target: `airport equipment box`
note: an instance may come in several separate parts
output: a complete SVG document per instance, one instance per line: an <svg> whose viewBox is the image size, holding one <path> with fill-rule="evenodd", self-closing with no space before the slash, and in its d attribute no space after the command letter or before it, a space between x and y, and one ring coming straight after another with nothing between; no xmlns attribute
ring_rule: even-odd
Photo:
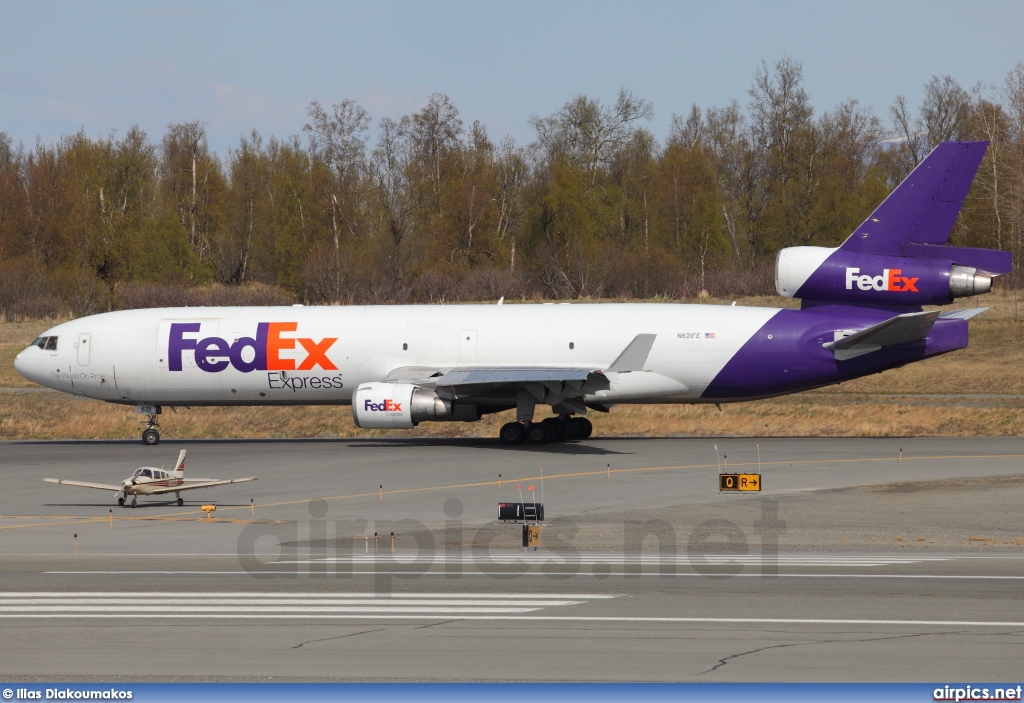
<svg viewBox="0 0 1024 703"><path fill-rule="evenodd" d="M498 519L508 522L530 521L537 522L544 520L544 503L499 503L498 510Z"/></svg>

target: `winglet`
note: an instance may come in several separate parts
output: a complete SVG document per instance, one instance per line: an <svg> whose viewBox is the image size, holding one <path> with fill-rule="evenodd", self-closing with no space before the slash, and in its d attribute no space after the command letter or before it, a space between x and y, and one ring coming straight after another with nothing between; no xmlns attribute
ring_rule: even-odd
<svg viewBox="0 0 1024 703"><path fill-rule="evenodd" d="M606 370L612 372L621 372L642 371L649 355L657 334L638 334Z"/></svg>

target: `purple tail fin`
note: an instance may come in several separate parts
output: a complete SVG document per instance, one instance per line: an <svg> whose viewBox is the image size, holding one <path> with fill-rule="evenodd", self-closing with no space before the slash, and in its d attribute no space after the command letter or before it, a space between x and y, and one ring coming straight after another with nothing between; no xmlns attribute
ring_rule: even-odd
<svg viewBox="0 0 1024 703"><path fill-rule="evenodd" d="M987 141L970 142L946 142L939 144L855 231L840 247L844 251L869 254L903 254L905 245L943 245L947 240L988 145Z"/></svg>

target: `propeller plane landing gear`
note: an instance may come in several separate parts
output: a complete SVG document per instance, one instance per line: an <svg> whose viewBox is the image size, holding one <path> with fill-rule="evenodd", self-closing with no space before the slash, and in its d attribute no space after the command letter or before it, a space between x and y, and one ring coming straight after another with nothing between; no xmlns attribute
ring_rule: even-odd
<svg viewBox="0 0 1024 703"><path fill-rule="evenodd" d="M133 495L131 502L131 507L136 509L137 505L137 498Z"/></svg>
<svg viewBox="0 0 1024 703"><path fill-rule="evenodd" d="M123 497L118 497L118 505L123 507L125 503L125 498Z"/></svg>

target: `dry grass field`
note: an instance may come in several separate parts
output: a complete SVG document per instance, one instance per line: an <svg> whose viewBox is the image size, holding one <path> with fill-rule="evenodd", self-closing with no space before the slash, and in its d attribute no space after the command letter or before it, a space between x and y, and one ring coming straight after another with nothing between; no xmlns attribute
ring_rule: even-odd
<svg viewBox="0 0 1024 703"><path fill-rule="evenodd" d="M712 406L616 406L609 414L591 413L596 436L730 435L735 436L817 436L1024 435L1024 303L1019 311L1013 292L1000 291L977 301L991 308L971 322L971 344L968 349L885 373L809 393L756 402L726 405L721 412ZM140 426L133 408L74 398L60 393L43 392L13 371L13 356L54 321L0 323L0 439L104 439L137 438ZM389 432L354 428L348 407L261 408L199 408L162 416L161 432L164 438L322 438L387 436ZM495 437L499 426L513 415L509 412L474 423L425 423L415 430L390 433L400 436ZM793 304L780 298L741 299L737 304L762 305ZM959 307L975 306L976 301L968 298ZM705 301L729 304L733 301Z"/></svg>

